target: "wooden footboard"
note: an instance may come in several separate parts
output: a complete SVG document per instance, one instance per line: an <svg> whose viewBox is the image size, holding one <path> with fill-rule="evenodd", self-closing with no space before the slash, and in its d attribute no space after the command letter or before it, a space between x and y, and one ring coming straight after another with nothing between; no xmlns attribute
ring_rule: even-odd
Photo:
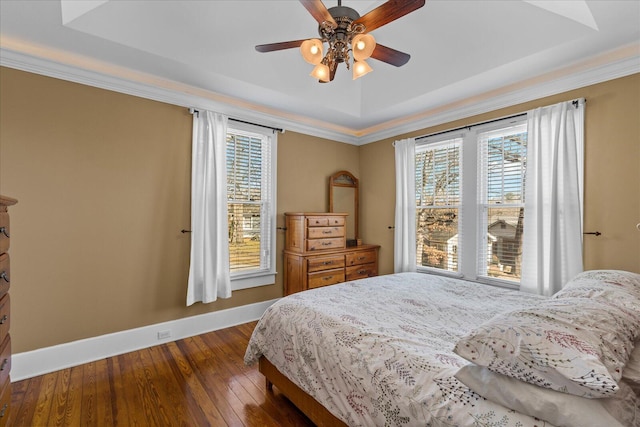
<svg viewBox="0 0 640 427"><path fill-rule="evenodd" d="M259 360L259 371L266 377L267 391L271 390L274 385L299 409L313 422L318 426L346 426L346 424L337 418L322 405L292 382L285 376L272 364L263 356Z"/></svg>

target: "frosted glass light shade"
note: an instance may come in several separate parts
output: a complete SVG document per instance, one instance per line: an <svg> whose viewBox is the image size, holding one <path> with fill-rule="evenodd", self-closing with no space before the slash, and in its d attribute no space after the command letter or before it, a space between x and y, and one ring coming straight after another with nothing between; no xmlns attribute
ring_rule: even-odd
<svg viewBox="0 0 640 427"><path fill-rule="evenodd" d="M322 61L323 55L323 46L321 40L317 39L310 39L305 41L301 44L300 49L301 53L305 61L314 65L318 64Z"/></svg>
<svg viewBox="0 0 640 427"><path fill-rule="evenodd" d="M319 80L324 82L328 82L329 80L330 71L328 66L324 64L321 63L317 65L316 66L310 74L313 77Z"/></svg>
<svg viewBox="0 0 640 427"><path fill-rule="evenodd" d="M352 46L353 56L356 61L364 60L369 58L373 52L376 46L376 42L374 38L371 34L359 34L352 38Z"/></svg>
<svg viewBox="0 0 640 427"><path fill-rule="evenodd" d="M369 64L367 63L363 60L359 61L355 61L353 65L353 80L354 80L361 77L370 72L373 71Z"/></svg>

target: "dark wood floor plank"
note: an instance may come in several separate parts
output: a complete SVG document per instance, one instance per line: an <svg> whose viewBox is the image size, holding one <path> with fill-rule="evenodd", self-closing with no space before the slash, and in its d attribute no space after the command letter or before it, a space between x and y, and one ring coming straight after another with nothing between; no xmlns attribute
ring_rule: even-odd
<svg viewBox="0 0 640 427"><path fill-rule="evenodd" d="M123 425L132 426L139 426L148 425L144 412L143 396L141 396L138 386L135 364L131 357L131 353L125 354L114 357L118 361L119 375L117 381L118 393L122 398L118 405L124 409L123 414L127 416L123 421Z"/></svg>
<svg viewBox="0 0 640 427"><path fill-rule="evenodd" d="M195 374L188 359L178 344L185 340L180 340L179 342L167 344L167 351L169 351L179 369L182 376L182 380L186 388L195 399L198 405L201 402L210 402L210 405L202 405L202 409L211 425L227 426L228 425L241 425L240 421L235 414L230 414L226 419L223 412L226 412L224 405L218 406L210 397L205 385L200 380L199 376Z"/></svg>
<svg viewBox="0 0 640 427"><path fill-rule="evenodd" d="M227 397L235 396L229 402L240 402L232 407L234 411L243 421L245 425L278 426L277 422L261 408L257 406L257 403L237 379L237 373L233 368L232 364L218 348L208 345L211 340L207 339L211 335L203 335L196 338L195 342L199 347L201 351L199 354L204 358L201 363L206 364L214 364L218 369L218 375L224 378L227 385ZM249 406L248 403L255 403Z"/></svg>
<svg viewBox="0 0 640 427"><path fill-rule="evenodd" d="M234 393L229 390L227 382L228 378L224 376L221 367L219 363L211 364L207 362L211 359L202 353L196 342L200 337L193 337L179 341L178 345L193 368L193 372L205 389L210 399L223 416L227 424L231 426L244 426L245 422L238 415L233 409L234 406L242 404Z"/></svg>
<svg viewBox="0 0 640 427"><path fill-rule="evenodd" d="M33 425L46 425L50 417L53 400L53 397L58 376L62 371L58 371L57 373L43 374L40 388L38 393L36 399L33 417ZM27 422L25 425L29 425Z"/></svg>
<svg viewBox="0 0 640 427"><path fill-rule="evenodd" d="M219 331L216 335L208 334L201 336L214 349L218 349L227 355L222 357L229 361L228 365L233 372L235 380L241 383L244 388L249 392L260 408L269 414L282 426L304 426L313 424L280 393L266 392L265 379L254 366L250 367L244 364L244 356L249 339L257 322L249 323ZM260 378L256 381L250 377Z"/></svg>
<svg viewBox="0 0 640 427"><path fill-rule="evenodd" d="M189 418L188 412L182 403L184 400L184 395L181 390L178 382L172 374L171 368L165 360L158 355L158 346L139 351L141 361L148 376L148 382L153 385L153 391L156 396L158 409L164 415L164 419L169 423L164 425L184 425L188 424Z"/></svg>
<svg viewBox="0 0 640 427"><path fill-rule="evenodd" d="M81 425L86 426L97 426L97 393L96 370L96 362L91 362L83 365L82 387L80 421Z"/></svg>
<svg viewBox="0 0 640 427"><path fill-rule="evenodd" d="M12 403L8 424L12 426L193 426L240 427L268 426L286 427L310 426L314 425L278 391L266 392L264 379L255 366L245 366L243 360L247 344L256 322L249 323L105 359L12 383Z"/></svg>
<svg viewBox="0 0 640 427"><path fill-rule="evenodd" d="M107 358L94 362L95 370L95 400L95 414L96 426L105 426L114 425L113 404L114 397L111 388L109 364Z"/></svg>

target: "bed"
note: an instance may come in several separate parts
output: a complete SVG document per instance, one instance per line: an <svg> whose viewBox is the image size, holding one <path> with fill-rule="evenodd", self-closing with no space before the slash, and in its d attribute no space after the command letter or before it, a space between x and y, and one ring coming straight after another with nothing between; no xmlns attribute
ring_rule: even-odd
<svg viewBox="0 0 640 427"><path fill-rule="evenodd" d="M554 352L559 348L573 353L561 362L546 362L544 373L531 374L531 342L520 343L517 359L505 362L514 350L513 337L506 339L504 334L515 333L516 341L527 335L542 337L537 331L531 334L526 325L514 324L532 316L537 322L532 328L549 330L548 316L539 314L551 310L556 317L564 310L574 317L576 298L588 304L596 300L591 282L585 288L583 279L564 297L547 298L447 277L416 273L403 273L363 279L295 294L281 299L266 311L255 328L245 355L245 364L258 363L269 388L273 384L318 425L372 426L376 425L509 426L596 425L576 423L606 422L608 426L638 425L638 398L622 377L623 368L629 363L635 342L640 338L640 302L640 275L631 275L624 296L624 307L619 310L633 319L614 318L615 325L625 324L620 336L602 333L615 349L622 344L625 353L614 364L606 349L602 351L614 371L613 378L601 374L590 360L598 344L589 347L580 333L572 342L564 336L556 348L542 350ZM597 385L592 378L576 385L573 370L580 368L596 372ZM612 310L610 293L605 296L608 312ZM550 381L540 382L550 369L553 373ZM575 354L590 361L583 366ZM508 350L504 359L497 356L503 349ZM584 323L584 319L570 319L572 323ZM555 340L560 328L553 327ZM609 324L598 317L598 324ZM558 381L571 379L568 385ZM505 313L512 317L500 320ZM603 392L602 383L610 388Z"/></svg>

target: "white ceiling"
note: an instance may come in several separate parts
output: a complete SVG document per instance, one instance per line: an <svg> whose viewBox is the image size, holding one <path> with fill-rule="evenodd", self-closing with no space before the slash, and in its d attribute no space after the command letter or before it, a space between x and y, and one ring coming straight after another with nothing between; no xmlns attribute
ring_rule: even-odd
<svg viewBox="0 0 640 427"><path fill-rule="evenodd" d="M505 102L543 96L544 90L571 89L588 73L601 79L640 71L640 0L613 1L427 0L425 7L372 32L379 43L412 54L409 63L399 68L374 60L368 61L375 71L354 82L342 63L332 83L320 84L308 75L313 67L302 59L297 49L258 54L253 47L259 44L317 37L317 23L298 1L212 1L54 0L20 1L0 0L0 48L2 65L31 70L46 68L52 76L63 71L69 79L104 87L114 87L136 94L135 84L180 94L184 104L203 108L211 105L235 116L357 144L392 136L462 114L504 106ZM356 9L362 15L384 2L368 0L343 0L343 5ZM336 5L338 0L324 0L328 8Z"/></svg>

